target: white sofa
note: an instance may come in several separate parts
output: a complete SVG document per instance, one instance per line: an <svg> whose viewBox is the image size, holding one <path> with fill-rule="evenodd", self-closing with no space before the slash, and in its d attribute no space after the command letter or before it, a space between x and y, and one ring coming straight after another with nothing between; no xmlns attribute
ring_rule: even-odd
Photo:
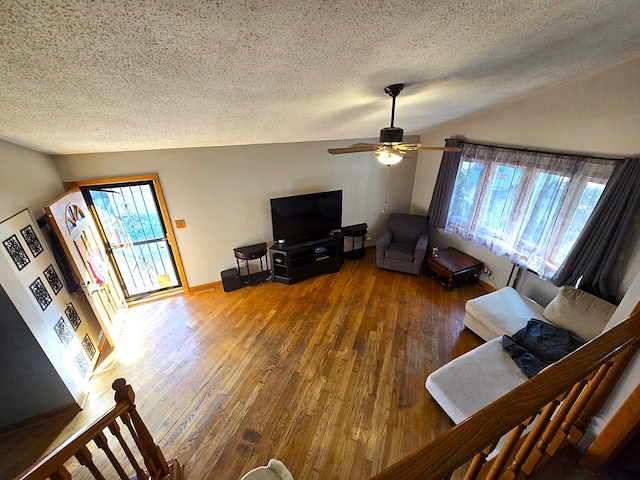
<svg viewBox="0 0 640 480"><path fill-rule="evenodd" d="M512 335L526 326L529 319L534 318L548 322L571 331L574 337L585 342L590 340L602 332L616 309L613 305L583 291L566 286L561 288L557 296L544 308L515 290L507 287L467 302L464 325L488 342L444 365L429 375L426 381L426 387L432 397L455 423L459 423L502 396L528 379L502 346L502 335Z"/></svg>

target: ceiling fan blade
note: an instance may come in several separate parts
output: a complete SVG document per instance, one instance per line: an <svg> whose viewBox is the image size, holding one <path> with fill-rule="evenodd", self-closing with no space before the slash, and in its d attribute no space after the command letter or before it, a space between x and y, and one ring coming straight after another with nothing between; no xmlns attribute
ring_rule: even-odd
<svg viewBox="0 0 640 480"><path fill-rule="evenodd" d="M435 151L456 152L460 152L462 148L452 147L437 147L425 146L415 145L402 144L395 147L402 150L420 150Z"/></svg>
<svg viewBox="0 0 640 480"><path fill-rule="evenodd" d="M381 145L371 144L357 144L350 147L327 149L328 153L335 154L354 153L361 152L374 151L378 149Z"/></svg>

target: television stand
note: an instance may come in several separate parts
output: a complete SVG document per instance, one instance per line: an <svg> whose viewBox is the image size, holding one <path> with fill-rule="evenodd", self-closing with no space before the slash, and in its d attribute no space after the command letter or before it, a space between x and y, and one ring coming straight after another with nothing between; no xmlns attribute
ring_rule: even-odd
<svg viewBox="0 0 640 480"><path fill-rule="evenodd" d="M282 250L288 251L296 249L305 246L309 247L314 245L323 244L332 240L333 236L325 236L327 237L313 238L307 238L301 237L289 239L282 243L278 242L278 245L280 245Z"/></svg>
<svg viewBox="0 0 640 480"><path fill-rule="evenodd" d="M269 248L274 282L290 285L312 277L324 274L338 272L344 262L344 253L343 249L344 233L334 233L332 237L325 238L298 244L275 243Z"/></svg>

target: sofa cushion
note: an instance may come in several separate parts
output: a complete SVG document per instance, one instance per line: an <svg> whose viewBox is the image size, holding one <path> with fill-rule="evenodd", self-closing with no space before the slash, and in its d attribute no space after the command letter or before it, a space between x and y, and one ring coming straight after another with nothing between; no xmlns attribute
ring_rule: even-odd
<svg viewBox="0 0 640 480"><path fill-rule="evenodd" d="M415 248L415 244L396 242L392 241L386 250L384 256L389 259L406 262L413 262L414 258Z"/></svg>
<svg viewBox="0 0 640 480"><path fill-rule="evenodd" d="M543 307L510 287L505 287L496 291L468 301L465 306L466 313L464 321L464 325L485 340L489 340L504 335L512 335L525 326L531 318L542 319Z"/></svg>
<svg viewBox="0 0 640 480"><path fill-rule="evenodd" d="M459 423L526 381L527 377L514 362L507 351L502 348L502 338L496 338L479 346L439 368L428 376L426 382L426 387L432 397L455 423Z"/></svg>
<svg viewBox="0 0 640 480"><path fill-rule="evenodd" d="M616 306L584 291L568 286L562 286L558 294L543 311L544 318L555 325L569 330L577 338L585 342L589 341L601 333L616 309Z"/></svg>
<svg viewBox="0 0 640 480"><path fill-rule="evenodd" d="M393 236L393 241L397 242L413 244L414 245L420 235L428 232L429 230L427 217L420 215L400 213L393 213L389 215L387 226L391 231Z"/></svg>

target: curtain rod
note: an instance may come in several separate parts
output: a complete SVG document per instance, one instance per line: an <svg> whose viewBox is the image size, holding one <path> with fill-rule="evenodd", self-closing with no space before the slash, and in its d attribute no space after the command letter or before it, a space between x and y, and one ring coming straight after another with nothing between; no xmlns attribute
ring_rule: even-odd
<svg viewBox="0 0 640 480"><path fill-rule="evenodd" d="M592 158L608 160L620 162L625 160L625 158L619 157L613 157L589 155L584 154L568 153L538 150L525 148L507 147L497 145L493 145L471 142L461 139L453 138L448 140L457 140L464 144L492 148L498 148L507 150L524 152L545 154L569 156L569 157Z"/></svg>

